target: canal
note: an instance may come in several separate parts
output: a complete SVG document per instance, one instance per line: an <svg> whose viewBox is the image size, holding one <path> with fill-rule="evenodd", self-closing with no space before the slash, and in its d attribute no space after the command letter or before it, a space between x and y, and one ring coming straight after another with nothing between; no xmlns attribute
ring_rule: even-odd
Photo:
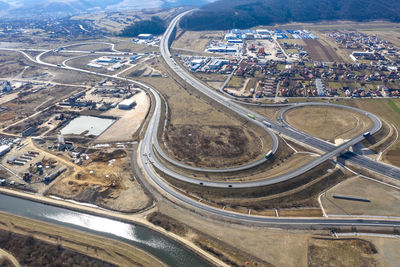
<svg viewBox="0 0 400 267"><path fill-rule="evenodd" d="M160 234L142 226L120 222L115 220L100 217L74 211L14 197L0 194L0 211L8 212L12 214L67 227L118 240L135 246L153 255L165 263L171 266L183 266L181 267L191 266L195 267L199 266L212 266L194 253L184 248L176 242L164 237Z"/></svg>

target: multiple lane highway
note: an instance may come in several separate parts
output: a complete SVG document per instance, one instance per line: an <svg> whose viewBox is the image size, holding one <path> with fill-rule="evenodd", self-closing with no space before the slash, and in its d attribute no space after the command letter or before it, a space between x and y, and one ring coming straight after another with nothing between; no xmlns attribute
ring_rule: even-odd
<svg viewBox="0 0 400 267"><path fill-rule="evenodd" d="M276 177L275 182L279 182L290 179L307 171L336 156L340 155L350 147L358 143L364 139L363 133L358 136L339 146L335 146L330 143L314 137L291 127L284 123L283 125L277 123L251 111L239 104L233 99L210 88L198 80L176 63L169 50L169 46L173 32L180 19L192 11L188 11L179 15L172 20L161 41L160 46L161 54L168 65L178 76L194 88L205 94L213 100L229 109L244 118L249 119L248 114L252 115L255 119L250 121L270 132L270 129L276 133L324 152L325 154L291 173L288 174L283 177ZM343 158L352 163L369 170L394 179L400 180L400 168L381 163L364 156L353 153L347 153ZM371 135L375 133L382 127L381 121L374 115L370 113L356 108L326 103L305 103L296 105L289 106L280 113L281 119L284 112L289 109L306 105L328 105L352 110L364 114L370 118L374 124L370 131ZM257 182L258 185L264 185L272 183L266 180ZM244 186L236 183L234 187L239 187ZM265 126L266 121L271 127ZM158 153L160 148L156 146ZM201 182L196 179L195 183ZM190 169L190 166L185 167Z"/></svg>
<svg viewBox="0 0 400 267"><path fill-rule="evenodd" d="M67 66L62 66L61 68L95 75L108 78L122 80L136 84L146 89L154 96L155 102L155 107L154 112L150 118L148 127L144 137L140 145L139 155L138 159L141 163L146 174L159 189L173 198L201 211L209 213L235 221L244 221L272 225L297 225L301 227L314 225L318 225L330 227L346 225L384 227L389 227L400 226L400 221L380 219L376 220L372 219L326 218L275 218L240 214L209 206L184 195L174 189L164 180L159 175L155 169L159 169L168 173L177 179L181 177L169 170L154 157L154 146L160 121L162 101L157 91L146 84L122 77L118 77ZM248 110L232 101L228 98L215 92L193 78L178 66L173 60L169 52L168 41L171 35L172 31L179 19L187 13L183 13L173 20L167 30L162 40L161 52L167 63L175 72L191 85L205 93L214 100L235 112L240 116L247 119ZM271 122L273 131L282 131L295 132L302 142L308 143L316 140L300 132L284 126ZM60 68L56 65L42 61L41 58L45 53L51 50L44 51L34 59L23 51L12 49L25 55L27 58L36 63L55 68ZM289 174L281 179L301 174L315 166L319 165L319 161L313 161L312 165L308 164L297 170L296 173ZM272 137L276 137L263 122L266 119L255 113L253 122L263 128L270 133ZM332 151L325 154L322 158L321 162L336 155L340 149L344 149L344 146L337 151ZM236 187L257 186L264 185L262 180L253 185L244 183L233 185ZM224 187L228 185L217 183L206 184L204 181L204 186L211 186ZM332 148L326 141L321 147L325 147L327 151ZM381 165L385 170L388 166ZM197 183L200 181L190 181L189 182ZM358 159L357 155L351 159ZM279 182L278 178L275 182Z"/></svg>

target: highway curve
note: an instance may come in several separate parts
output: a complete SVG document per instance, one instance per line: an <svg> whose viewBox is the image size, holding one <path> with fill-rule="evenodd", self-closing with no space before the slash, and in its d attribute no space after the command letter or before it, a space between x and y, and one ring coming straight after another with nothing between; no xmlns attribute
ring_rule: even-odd
<svg viewBox="0 0 400 267"><path fill-rule="evenodd" d="M253 113L244 107L239 105L230 98L217 92L200 82L181 67L175 62L169 50L169 45L171 36L179 20L192 11L188 11L179 15L172 20L161 41L160 48L161 54L168 65L176 74L189 84L215 101L229 109L244 118L248 119L247 114L252 114L255 119L251 121L267 130L271 130L283 136L319 150L325 152L325 154L313 161L288 174L263 181L240 183L235 183L234 187L245 187L257 185L258 186L285 181L304 173L331 158L340 155L350 147L364 139L362 134L341 145L336 147L329 143L309 135L291 127L287 127L266 118L258 114ZM377 172L390 178L400 180L400 169L389 165L374 161L361 155L348 153L344 158L350 162L369 170ZM366 115L373 119L374 125L370 130L371 134L376 133L382 126L381 121L374 115L365 111L348 107L351 109ZM184 179L184 181L198 184L203 181L203 185L221 187L228 186L231 184L225 183L204 183L204 181L193 179ZM314 103L313 105L335 105L327 103ZM265 121L272 127L265 127ZM176 178L183 178L178 175ZM344 106L339 107L346 108Z"/></svg>
<svg viewBox="0 0 400 267"><path fill-rule="evenodd" d="M291 225L299 227L318 225L319 226L330 227L351 225L356 226L387 227L400 227L400 222L395 220L376 219L358 219L338 218L334 219L326 218L282 218L255 216L236 213L208 206L190 198L174 190L162 179L159 176L151 163L153 132L149 129L154 129L159 118L161 110L161 99L157 92L152 88L142 83L125 78L108 75L71 67L63 66L61 68L87 73L103 77L122 80L134 83L145 88L154 95L156 102L155 111L153 115L150 119L149 126L143 140L140 144L140 151L139 159L147 175L162 191L176 199L194 208L225 218L235 221L244 221L253 223L257 223L265 225ZM51 67L58 68L56 65L44 62L40 60L40 56L35 60L21 50L12 50L20 52L33 62Z"/></svg>

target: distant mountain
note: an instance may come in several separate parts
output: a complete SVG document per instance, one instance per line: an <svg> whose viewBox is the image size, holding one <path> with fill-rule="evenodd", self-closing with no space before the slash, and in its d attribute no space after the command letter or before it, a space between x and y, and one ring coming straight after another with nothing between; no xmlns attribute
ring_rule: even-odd
<svg viewBox="0 0 400 267"><path fill-rule="evenodd" d="M396 0L295 0L220 0L204 6L199 10L183 18L180 25L184 28L194 30L223 30L233 28L247 28L259 25L267 25L279 23L296 22L312 22L324 20L353 20L358 21L377 20L382 19L396 22L400 22L400 1Z"/></svg>
<svg viewBox="0 0 400 267"><path fill-rule="evenodd" d="M216 0L164 0L163 3L162 7L171 7L188 6L202 6L214 1Z"/></svg>
<svg viewBox="0 0 400 267"><path fill-rule="evenodd" d="M3 16L12 17L42 17L46 16L57 17L61 17L90 11L95 10L102 10L108 6L117 4L123 1L121 0L104 0L100 1L92 0L28 0L16 0L11 2L8 8L7 12L2 12Z"/></svg>
<svg viewBox="0 0 400 267"><path fill-rule="evenodd" d="M151 8L166 7L189 6L200 6L211 2L213 0L145 0L147 1L139 0L8 0L7 3L3 0L5 2L0 2L0 15L8 17L16 17L20 18L29 17L63 17L76 14L97 11L109 10L109 11L125 9L134 9Z"/></svg>

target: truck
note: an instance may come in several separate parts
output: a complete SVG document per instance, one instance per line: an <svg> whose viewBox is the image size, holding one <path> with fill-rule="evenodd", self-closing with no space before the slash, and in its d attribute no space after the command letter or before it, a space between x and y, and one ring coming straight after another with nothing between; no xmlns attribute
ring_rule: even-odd
<svg viewBox="0 0 400 267"><path fill-rule="evenodd" d="M365 137L369 137L371 135L370 132L366 132L362 135Z"/></svg>
<svg viewBox="0 0 400 267"><path fill-rule="evenodd" d="M271 151L269 151L265 156L266 159L268 159L272 157L273 156L273 152Z"/></svg>
<svg viewBox="0 0 400 267"><path fill-rule="evenodd" d="M248 117L255 120L255 116L250 114L247 114Z"/></svg>
<svg viewBox="0 0 400 267"><path fill-rule="evenodd" d="M263 124L270 128L273 126L269 123L270 122L265 121L263 121Z"/></svg>

